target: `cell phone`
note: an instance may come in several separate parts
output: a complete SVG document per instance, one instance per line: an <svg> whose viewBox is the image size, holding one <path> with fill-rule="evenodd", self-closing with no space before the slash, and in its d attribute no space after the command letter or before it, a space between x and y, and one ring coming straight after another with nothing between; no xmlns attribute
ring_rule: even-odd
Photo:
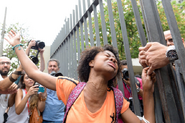
<svg viewBox="0 0 185 123"><path fill-rule="evenodd" d="M39 88L39 84L34 84L37 85L35 88Z"/></svg>
<svg viewBox="0 0 185 123"><path fill-rule="evenodd" d="M42 86L39 86L39 88L38 92L42 92L42 94L45 90L46 89Z"/></svg>

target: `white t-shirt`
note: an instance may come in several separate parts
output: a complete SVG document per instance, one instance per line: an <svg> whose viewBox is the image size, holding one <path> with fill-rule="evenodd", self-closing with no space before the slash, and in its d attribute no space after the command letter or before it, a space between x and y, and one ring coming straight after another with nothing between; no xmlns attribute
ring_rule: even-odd
<svg viewBox="0 0 185 123"><path fill-rule="evenodd" d="M9 94L0 94L0 123L3 123L4 119L4 113L8 105L8 102ZM0 81L4 79L2 77L0 73Z"/></svg>

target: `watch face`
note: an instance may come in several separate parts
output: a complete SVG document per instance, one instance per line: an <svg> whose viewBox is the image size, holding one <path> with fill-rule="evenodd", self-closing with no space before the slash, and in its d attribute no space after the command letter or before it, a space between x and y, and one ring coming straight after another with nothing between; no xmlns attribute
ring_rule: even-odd
<svg viewBox="0 0 185 123"><path fill-rule="evenodd" d="M172 61L178 59L178 58L177 54L175 50L170 50L167 54L167 56L171 62Z"/></svg>

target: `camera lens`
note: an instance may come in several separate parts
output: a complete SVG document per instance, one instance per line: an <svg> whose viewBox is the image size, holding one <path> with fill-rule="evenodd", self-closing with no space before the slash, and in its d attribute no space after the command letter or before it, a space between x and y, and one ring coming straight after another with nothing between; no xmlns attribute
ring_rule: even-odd
<svg viewBox="0 0 185 123"><path fill-rule="evenodd" d="M37 57L33 56L30 56L30 60L31 59L33 63L38 64L39 61Z"/></svg>
<svg viewBox="0 0 185 123"><path fill-rule="evenodd" d="M123 77L125 80L129 80L129 76L128 69L124 68L122 71Z"/></svg>
<svg viewBox="0 0 185 123"><path fill-rule="evenodd" d="M43 49L45 47L45 43L43 42L38 42L37 46L39 47L37 48Z"/></svg>

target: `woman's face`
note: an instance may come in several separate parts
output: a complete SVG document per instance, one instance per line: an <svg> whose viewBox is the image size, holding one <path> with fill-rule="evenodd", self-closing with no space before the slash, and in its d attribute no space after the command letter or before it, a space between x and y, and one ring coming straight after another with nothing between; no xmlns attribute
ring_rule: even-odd
<svg viewBox="0 0 185 123"><path fill-rule="evenodd" d="M115 55L111 52L107 50L106 51L100 52L95 56L94 60L92 60L93 66L92 66L96 72L99 72L100 74L104 74L104 75L109 78L106 79L110 79L109 80L115 77L118 71L118 65Z"/></svg>
<svg viewBox="0 0 185 123"><path fill-rule="evenodd" d="M34 85L34 80L30 79L27 74L25 74L23 84L24 82L25 86L30 87Z"/></svg>

